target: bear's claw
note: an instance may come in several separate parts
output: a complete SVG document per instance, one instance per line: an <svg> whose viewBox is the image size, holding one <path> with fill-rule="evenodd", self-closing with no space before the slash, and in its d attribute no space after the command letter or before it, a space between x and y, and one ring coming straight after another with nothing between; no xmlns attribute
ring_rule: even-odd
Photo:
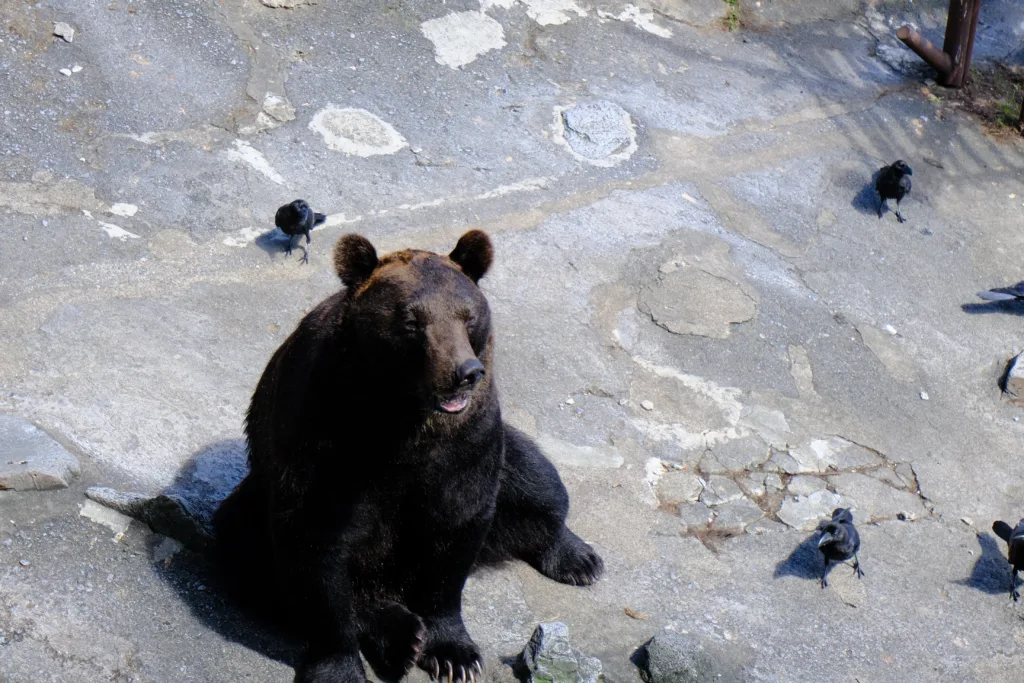
<svg viewBox="0 0 1024 683"><path fill-rule="evenodd" d="M545 576L561 583L577 586L588 586L595 582L603 572L603 561L593 548L566 528L562 538L542 556L536 567Z"/></svg>

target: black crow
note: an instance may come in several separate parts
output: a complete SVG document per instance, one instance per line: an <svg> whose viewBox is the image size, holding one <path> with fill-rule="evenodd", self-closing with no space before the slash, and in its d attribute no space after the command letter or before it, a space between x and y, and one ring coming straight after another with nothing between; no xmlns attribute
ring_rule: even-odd
<svg viewBox="0 0 1024 683"><path fill-rule="evenodd" d="M292 252L292 241L295 236L305 235L306 241L305 255L301 260L308 264L311 239L310 234L312 229L326 220L327 216L313 211L305 200L299 199L280 207L277 211L275 217L275 225L288 236L288 244L286 252L289 256Z"/></svg>
<svg viewBox="0 0 1024 683"><path fill-rule="evenodd" d="M999 301L1019 299L1024 299L1024 280L1010 287L996 288L978 293L977 296L984 300L991 301Z"/></svg>
<svg viewBox="0 0 1024 683"><path fill-rule="evenodd" d="M880 169L875 185L880 199L878 211L879 218L882 218L886 200L895 199L897 204L896 215L899 222L906 222L899 210L899 203L911 190L911 181L910 177L913 173L910 167L903 160L898 160L890 166L886 166Z"/></svg>
<svg viewBox="0 0 1024 683"><path fill-rule="evenodd" d="M1012 568L1012 575L1010 596L1015 602L1019 600L1019 593L1016 588L1018 571L1024 570L1024 519L1021 519L1013 530L1006 522L998 521L994 522L992 526L994 533L1008 543L1008 560Z"/></svg>
<svg viewBox="0 0 1024 683"><path fill-rule="evenodd" d="M820 583L823 590L828 585L826 578L831 561L844 562L852 558L854 562L853 566L856 576L860 579L864 574L860 567L857 555L860 547L859 535L854 526L852 514L849 509L838 508L833 511L831 520L820 522L817 531L821 534L818 541L818 548L824 559L824 568Z"/></svg>

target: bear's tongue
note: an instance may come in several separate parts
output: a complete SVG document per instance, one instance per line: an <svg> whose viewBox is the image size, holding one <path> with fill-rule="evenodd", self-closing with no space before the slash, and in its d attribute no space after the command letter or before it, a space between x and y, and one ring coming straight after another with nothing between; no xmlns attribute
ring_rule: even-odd
<svg viewBox="0 0 1024 683"><path fill-rule="evenodd" d="M449 399L440 401L440 406L442 410L452 413L456 413L465 408L468 402L469 398L468 396L456 396Z"/></svg>

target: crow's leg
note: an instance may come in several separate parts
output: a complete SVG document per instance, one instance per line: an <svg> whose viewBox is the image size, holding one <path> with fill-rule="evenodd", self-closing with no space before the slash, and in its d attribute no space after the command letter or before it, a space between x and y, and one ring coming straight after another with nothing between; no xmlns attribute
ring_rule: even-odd
<svg viewBox="0 0 1024 683"><path fill-rule="evenodd" d="M288 240L286 250L285 252L287 256L292 254L292 247L293 237L292 235L288 235Z"/></svg>
<svg viewBox="0 0 1024 683"><path fill-rule="evenodd" d="M896 215L898 220L898 222L902 223L906 221L906 220L902 215L900 211L900 199L897 199Z"/></svg>
<svg viewBox="0 0 1024 683"><path fill-rule="evenodd" d="M302 263L309 264L310 246L310 235L308 231L306 233L306 245L304 248L304 256L298 260Z"/></svg>
<svg viewBox="0 0 1024 683"><path fill-rule="evenodd" d="M829 569L830 561L829 559L825 559L821 577L820 581L820 585L822 589L826 588L828 585L827 578L827 574Z"/></svg>
<svg viewBox="0 0 1024 683"><path fill-rule="evenodd" d="M885 205L886 200L879 194L878 212L878 216L880 220L883 216Z"/></svg>
<svg viewBox="0 0 1024 683"><path fill-rule="evenodd" d="M854 562L853 566L854 572L858 579L862 578L865 575L861 568L857 555L855 553L854 558Z"/></svg>
<svg viewBox="0 0 1024 683"><path fill-rule="evenodd" d="M1014 602L1018 602L1020 595L1017 589L1017 575L1018 571L1017 568L1013 568L1011 578L1011 590L1010 595Z"/></svg>

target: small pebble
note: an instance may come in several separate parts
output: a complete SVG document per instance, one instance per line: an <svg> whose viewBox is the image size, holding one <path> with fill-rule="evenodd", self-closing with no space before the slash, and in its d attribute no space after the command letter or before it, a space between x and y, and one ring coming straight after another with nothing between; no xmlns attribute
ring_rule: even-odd
<svg viewBox="0 0 1024 683"><path fill-rule="evenodd" d="M76 64L76 65L73 66L71 70L73 73L77 73L83 70L82 66Z"/></svg>
<svg viewBox="0 0 1024 683"><path fill-rule="evenodd" d="M70 76L72 75L72 71L70 69L66 68L62 68L58 71L62 74L66 76Z"/></svg>
<svg viewBox="0 0 1024 683"><path fill-rule="evenodd" d="M620 399L617 403L621 406L626 406L628 403L628 399Z"/></svg>
<svg viewBox="0 0 1024 683"><path fill-rule="evenodd" d="M897 334L897 329L893 326L890 324L886 324L883 328L886 332L893 336Z"/></svg>
<svg viewBox="0 0 1024 683"><path fill-rule="evenodd" d="M573 398L569 398L564 402L568 405L574 405L575 402Z"/></svg>
<svg viewBox="0 0 1024 683"><path fill-rule="evenodd" d="M20 561L19 559L19 564L23 567L27 567L31 566L31 562L27 560L23 559L21 559Z"/></svg>
<svg viewBox="0 0 1024 683"><path fill-rule="evenodd" d="M929 400L929 396L927 392L922 391L920 394L920 398L925 401Z"/></svg>
<svg viewBox="0 0 1024 683"><path fill-rule="evenodd" d="M648 400L641 401L641 406L644 410L651 411L654 409L654 405L652 401Z"/></svg>
<svg viewBox="0 0 1024 683"><path fill-rule="evenodd" d="M974 522L972 518L968 517L962 517L961 520L963 523L969 526L974 526Z"/></svg>

